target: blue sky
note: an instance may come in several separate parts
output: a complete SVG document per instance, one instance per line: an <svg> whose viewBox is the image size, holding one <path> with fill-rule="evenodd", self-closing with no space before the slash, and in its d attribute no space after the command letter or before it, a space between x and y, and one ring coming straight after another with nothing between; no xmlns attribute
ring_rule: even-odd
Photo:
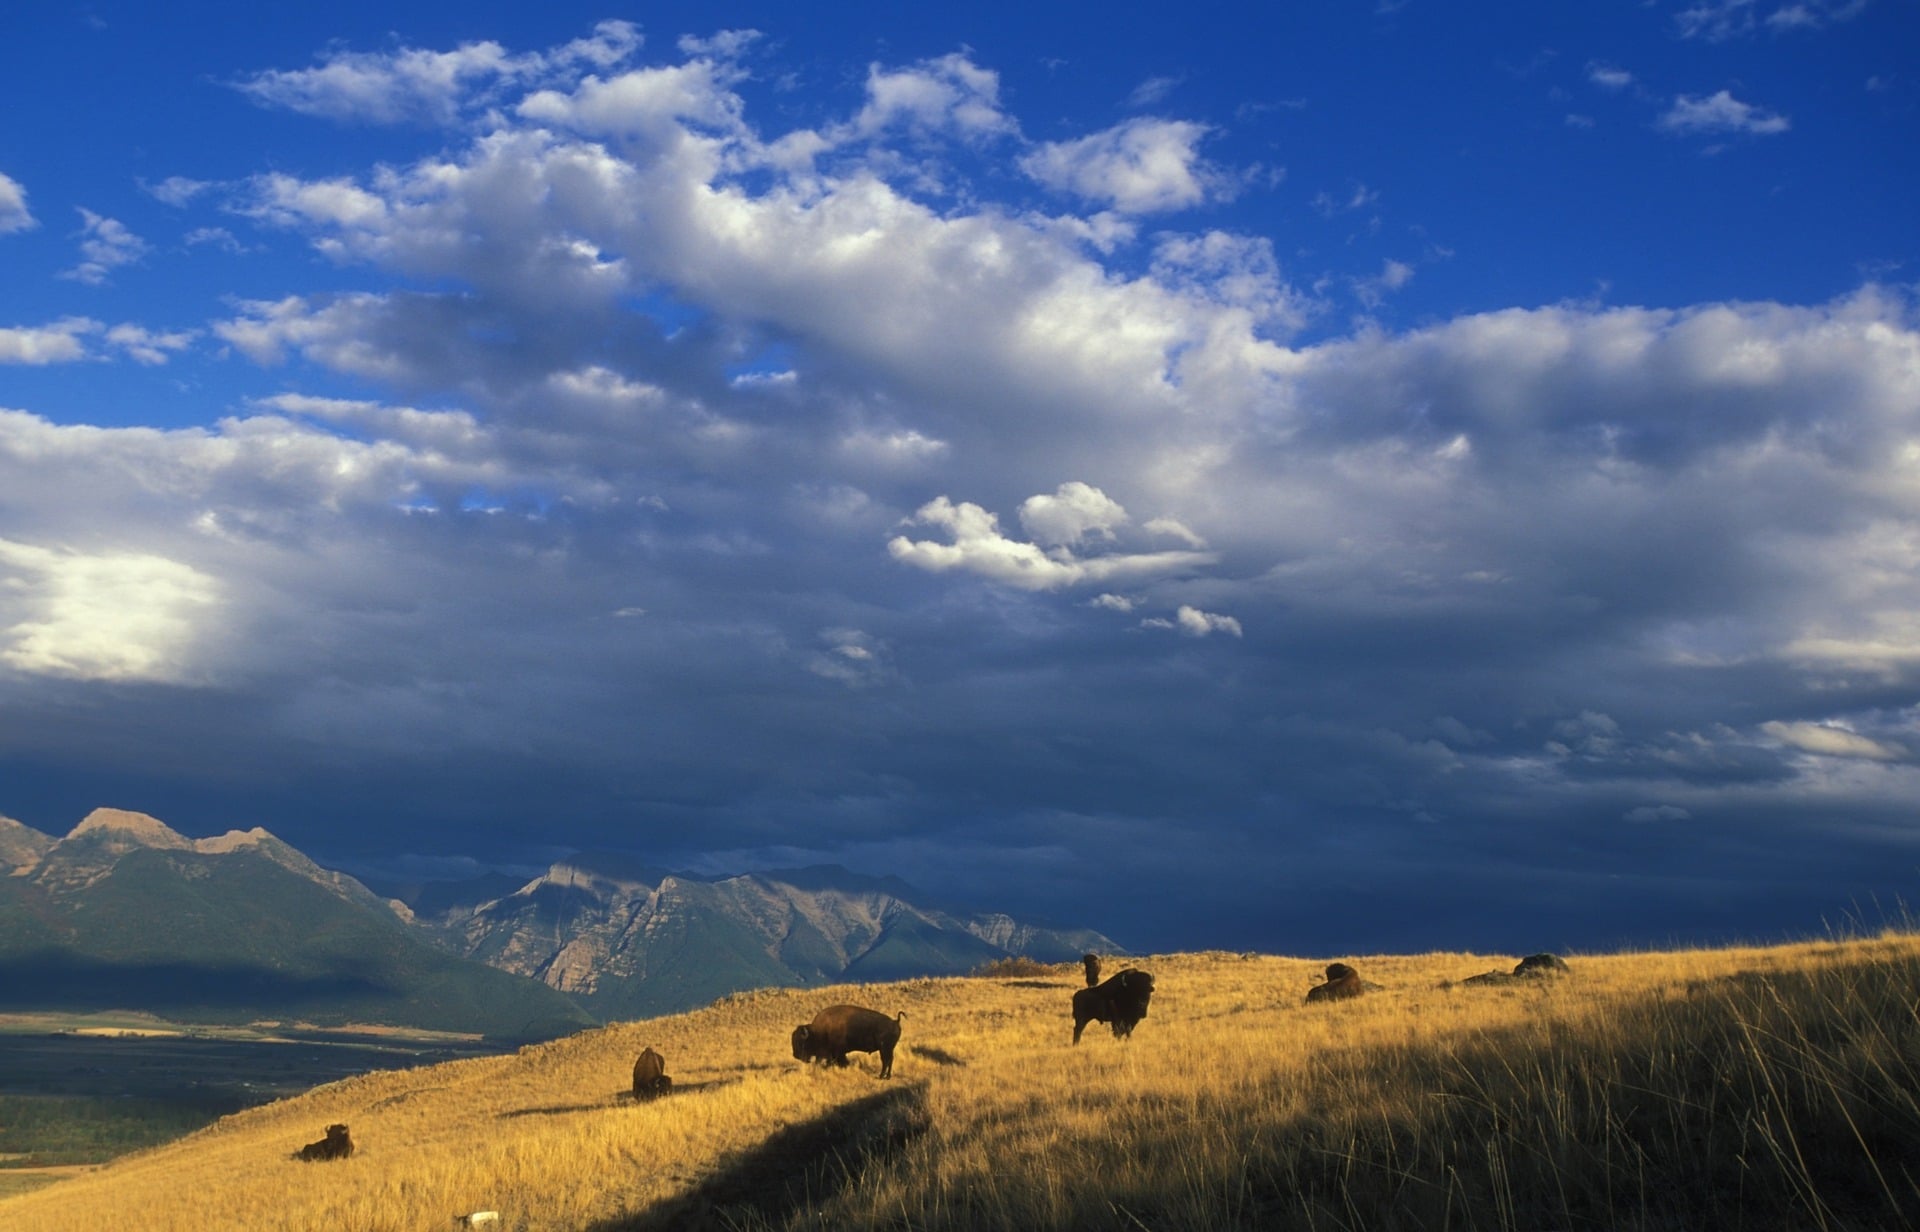
<svg viewBox="0 0 1920 1232"><path fill-rule="evenodd" d="M1405 4L1102 6L313 6L263 23L247 5L29 5L0 22L0 812L59 833L97 804L146 810L190 834L261 823L319 858L363 870L535 868L565 849L613 846L705 872L831 860L1016 913L1096 927L1138 948L1209 945L1321 953L1475 945L1515 951L1808 932L1906 899L1920 870L1920 327L1915 308L1920 6L1908 0Z"/></svg>

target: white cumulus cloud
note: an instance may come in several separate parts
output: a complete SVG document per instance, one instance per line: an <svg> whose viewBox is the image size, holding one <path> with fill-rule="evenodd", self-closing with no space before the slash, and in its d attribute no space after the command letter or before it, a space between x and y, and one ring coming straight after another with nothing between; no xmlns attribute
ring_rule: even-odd
<svg viewBox="0 0 1920 1232"><path fill-rule="evenodd" d="M120 324L106 331L105 339L142 365L164 365L172 355L187 348L198 335L197 331L155 331L133 324Z"/></svg>
<svg viewBox="0 0 1920 1232"><path fill-rule="evenodd" d="M1893 745L1872 739L1840 726L1800 721L1771 721L1762 725L1762 731L1770 737L1801 751L1829 757L1863 759L1875 761L1891 761L1905 758L1906 751Z"/></svg>
<svg viewBox="0 0 1920 1232"><path fill-rule="evenodd" d="M82 207L78 209L84 221L80 235L81 260L75 267L62 273L64 277L95 286L104 284L113 270L140 260L148 250L148 244L115 219L103 216Z"/></svg>
<svg viewBox="0 0 1920 1232"><path fill-rule="evenodd" d="M1028 498L1019 508L1020 523L1034 541L1041 544L1075 546L1090 537L1112 541L1115 531L1130 520L1125 508L1097 488L1083 482L1074 481L1061 485L1052 495L1040 494Z"/></svg>
<svg viewBox="0 0 1920 1232"><path fill-rule="evenodd" d="M469 42L447 52L404 47L390 52L334 51L313 68L262 71L238 80L234 87L260 104L338 120L380 124L449 124L468 110L496 100L506 86L534 82L581 65L605 71L628 59L643 43L639 28L628 21L607 20L597 25L592 35L543 53L511 54L493 40Z"/></svg>
<svg viewBox="0 0 1920 1232"><path fill-rule="evenodd" d="M220 590L214 579L187 565L162 557L136 553L82 554L0 538L0 661L22 672L96 680L167 681L188 677L193 667L191 653L216 608Z"/></svg>
<svg viewBox="0 0 1920 1232"><path fill-rule="evenodd" d="M16 364L36 366L77 361L88 357L83 337L100 331L100 323L89 318L69 317L41 326L0 328L0 364Z"/></svg>
<svg viewBox="0 0 1920 1232"><path fill-rule="evenodd" d="M1210 130L1199 123L1153 118L1140 118L1078 140L1044 143L1022 159L1021 167L1040 184L1106 205L1125 214L1158 213L1188 208L1233 195L1236 184L1200 156L1198 148Z"/></svg>
<svg viewBox="0 0 1920 1232"><path fill-rule="evenodd" d="M1208 612L1190 605L1179 605L1173 618L1155 617L1145 619L1140 624L1145 628L1176 630L1188 637L1203 638L1219 632L1237 638L1244 636L1240 621L1231 616Z"/></svg>
<svg viewBox="0 0 1920 1232"><path fill-rule="evenodd" d="M1677 97L1669 110L1658 119L1657 124L1664 131L1684 135L1733 133L1755 135L1774 135L1788 131L1792 127L1788 118L1734 98L1730 91L1724 89L1705 97L1682 95Z"/></svg>
<svg viewBox="0 0 1920 1232"><path fill-rule="evenodd" d="M973 139L1013 132L1015 126L1000 108L998 74L975 64L963 53L953 53L906 68L892 69L870 65L866 88L868 101L851 123L854 131L862 136L872 136L897 125L919 133L951 131Z"/></svg>
<svg viewBox="0 0 1920 1232"><path fill-rule="evenodd" d="M26 190L17 181L0 172L0 235L27 230L37 225L28 208Z"/></svg>
<svg viewBox="0 0 1920 1232"><path fill-rule="evenodd" d="M996 515L970 502L955 503L943 496L921 507L911 521L947 530L952 541L947 543L896 536L888 542L889 553L898 561L935 572L961 569L1022 590L1052 590L1090 582L1146 577L1190 571L1213 561L1211 554L1189 551L1171 551L1080 556L1064 545L1045 549L1036 543L1011 539L1001 532ZM1081 524L1087 516L1102 517L1119 508L1090 487L1078 513L1056 503L1046 507L1041 520L1056 532Z"/></svg>

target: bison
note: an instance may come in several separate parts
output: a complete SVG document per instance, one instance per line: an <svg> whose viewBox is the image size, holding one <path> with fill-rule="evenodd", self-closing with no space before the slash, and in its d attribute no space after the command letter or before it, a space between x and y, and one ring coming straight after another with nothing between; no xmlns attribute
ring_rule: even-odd
<svg viewBox="0 0 1920 1232"><path fill-rule="evenodd" d="M1556 955L1549 953L1538 953L1522 959L1511 972L1492 971L1465 978L1462 984L1506 984L1534 980L1566 974L1569 970L1568 965Z"/></svg>
<svg viewBox="0 0 1920 1232"><path fill-rule="evenodd" d="M1308 1002L1354 998L1369 990L1371 986L1361 979L1357 971L1346 963L1334 962L1326 967L1326 981L1309 989L1304 999Z"/></svg>
<svg viewBox="0 0 1920 1232"><path fill-rule="evenodd" d="M666 1093L671 1088L672 1080L665 1072L664 1058L649 1046L637 1058L632 1070L632 1093L635 1099L651 1099Z"/></svg>
<svg viewBox="0 0 1920 1232"><path fill-rule="evenodd" d="M1515 975L1532 977L1565 974L1569 972L1569 967L1562 959L1551 953L1538 953L1522 959L1513 970Z"/></svg>
<svg viewBox="0 0 1920 1232"><path fill-rule="evenodd" d="M890 1078L895 1048L900 1037L904 1011L891 1018L880 1012L857 1006L841 1004L821 1010L810 1024L797 1026L792 1035L793 1057L802 1062L825 1062L845 1067L848 1052L878 1052L880 1060L879 1078Z"/></svg>
<svg viewBox="0 0 1920 1232"><path fill-rule="evenodd" d="M1098 955L1091 953L1086 953L1082 959L1085 975L1086 987L1091 988L1097 985L1100 981L1101 960Z"/></svg>
<svg viewBox="0 0 1920 1232"><path fill-rule="evenodd" d="M1094 1021L1108 1023L1115 1038L1128 1039L1135 1025L1147 1015L1148 1004L1153 991L1153 977L1147 972L1127 967L1100 985L1076 990L1072 998L1074 1024L1073 1043L1077 1044L1087 1023Z"/></svg>
<svg viewBox="0 0 1920 1232"><path fill-rule="evenodd" d="M348 1126L342 1122L327 1126L325 1139L305 1145L292 1157L303 1162L324 1161L348 1158L353 1153L354 1145L349 1135Z"/></svg>

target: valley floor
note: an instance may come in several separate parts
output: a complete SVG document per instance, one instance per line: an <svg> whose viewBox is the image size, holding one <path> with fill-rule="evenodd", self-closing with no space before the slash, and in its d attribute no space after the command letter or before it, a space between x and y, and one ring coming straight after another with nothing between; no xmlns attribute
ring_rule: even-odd
<svg viewBox="0 0 1920 1232"><path fill-rule="evenodd" d="M15 1014L0 1016L0 1196L82 1173L124 1154L177 1139L233 1113L307 1091L316 1086L376 1070L413 1067L497 1050L478 1041L453 1036L377 1030L331 1031L280 1024L239 1027L174 1023L139 1014Z"/></svg>

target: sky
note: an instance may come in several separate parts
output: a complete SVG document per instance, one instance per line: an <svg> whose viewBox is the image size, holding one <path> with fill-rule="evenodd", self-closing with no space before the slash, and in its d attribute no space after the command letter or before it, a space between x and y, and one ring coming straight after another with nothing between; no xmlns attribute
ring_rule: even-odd
<svg viewBox="0 0 1920 1232"><path fill-rule="evenodd" d="M1207 947L1303 954L1612 948L1812 935L1904 910L1920 878L1920 2L1905 0L1080 5L327 3L261 20L255 4L10 5L0 26L0 813L60 834L98 805L150 812L191 836L260 824L325 863L374 876L532 872L568 850L614 849L703 874L825 863L900 876L947 901L1101 931L1136 951Z"/></svg>

